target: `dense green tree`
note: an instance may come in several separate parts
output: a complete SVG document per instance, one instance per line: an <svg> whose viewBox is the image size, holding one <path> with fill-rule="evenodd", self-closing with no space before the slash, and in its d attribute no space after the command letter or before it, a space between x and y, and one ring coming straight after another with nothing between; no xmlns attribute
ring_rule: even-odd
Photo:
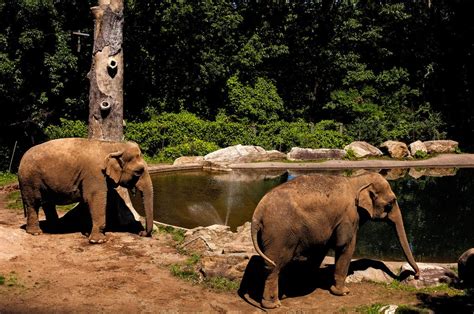
<svg viewBox="0 0 474 314"><path fill-rule="evenodd" d="M460 141L462 150L470 150L474 145L473 112L473 35L474 27L469 14L474 6L471 0L433 1L429 7L424 0L406 1L395 0L309 1L253 1L239 0L159 1L125 0L124 52L125 62L124 107L126 120L148 120L147 107L160 114L186 111L204 119L221 123L287 123L301 120L315 125L324 120L334 121L342 135L372 142L376 145L387 139L413 140L449 137ZM0 117L0 127L3 134L12 134L16 137L1 138L0 151L5 160L18 137L24 149L44 139L43 132L48 125L59 123L60 118L86 121L88 109L88 81L86 77L91 61L92 37L79 39L71 32L80 31L92 35L93 22L89 10L97 1L19 0L0 1L0 104L13 109L11 114Z"/></svg>

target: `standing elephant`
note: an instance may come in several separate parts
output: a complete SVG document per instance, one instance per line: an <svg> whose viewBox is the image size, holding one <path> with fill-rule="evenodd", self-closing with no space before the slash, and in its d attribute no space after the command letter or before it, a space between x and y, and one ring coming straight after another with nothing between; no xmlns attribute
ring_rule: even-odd
<svg viewBox="0 0 474 314"><path fill-rule="evenodd" d="M364 222L367 218L387 220L393 224L404 253L409 263L415 271L415 278L419 277L419 269L410 250L404 228L402 216L394 194L389 184L380 174L369 173L352 177L316 175L302 176L277 187L265 195L256 207L251 224L251 231L254 247L266 262L269 272L265 282L262 304L264 308L274 308L280 306L278 286L279 273L290 261L304 257L324 256L331 247L335 249L335 263L334 284L330 289L334 295L345 295L350 291L344 284L356 243L356 234L360 223Z"/></svg>
<svg viewBox="0 0 474 314"><path fill-rule="evenodd" d="M50 222L57 222L58 218L55 205L68 204L79 202L86 204L90 211L92 220L92 228L89 238L90 243L102 243L106 241L104 233L106 215L107 191L120 186L127 188L136 187L142 194L146 216L146 229L139 234L143 236L150 236L153 225L153 191L152 182L147 169L147 165L142 156L139 146L132 142L117 142L93 140L78 138L66 138L49 141L30 148L21 159L18 175L25 213L27 218L26 231L31 234L36 235L41 234L38 217L39 207L42 206L46 216L46 220Z"/></svg>

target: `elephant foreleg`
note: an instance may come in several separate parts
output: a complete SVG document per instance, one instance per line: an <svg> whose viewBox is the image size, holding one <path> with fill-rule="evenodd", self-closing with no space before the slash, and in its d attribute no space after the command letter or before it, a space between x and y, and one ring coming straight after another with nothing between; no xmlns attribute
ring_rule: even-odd
<svg viewBox="0 0 474 314"><path fill-rule="evenodd" d="M103 243L107 241L104 231L106 222L106 192L102 193L94 193L90 200L87 201L89 207L92 220L92 227L91 232L89 238L89 242L98 244Z"/></svg>
<svg viewBox="0 0 474 314"><path fill-rule="evenodd" d="M337 246L335 252L335 264L334 281L334 285L330 289L331 293L335 295L342 296L347 294L351 291L345 286L345 279L346 279L350 264L355 248L356 240L356 236L355 231L353 237L347 245Z"/></svg>

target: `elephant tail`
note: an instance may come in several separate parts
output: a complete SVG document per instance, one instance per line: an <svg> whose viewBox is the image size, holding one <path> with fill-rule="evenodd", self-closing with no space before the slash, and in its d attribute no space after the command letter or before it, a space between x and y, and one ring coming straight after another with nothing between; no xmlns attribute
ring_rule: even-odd
<svg viewBox="0 0 474 314"><path fill-rule="evenodd" d="M251 234L252 240L254 247L257 252L268 264L273 266L274 268L276 265L274 261L273 261L262 252L259 246L258 235L259 232L261 228L261 223L259 219L255 219L255 216L252 220L251 227Z"/></svg>

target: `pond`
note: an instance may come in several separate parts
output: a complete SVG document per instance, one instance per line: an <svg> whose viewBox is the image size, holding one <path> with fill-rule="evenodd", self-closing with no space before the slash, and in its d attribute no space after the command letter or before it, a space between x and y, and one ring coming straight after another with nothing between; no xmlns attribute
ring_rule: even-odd
<svg viewBox="0 0 474 314"><path fill-rule="evenodd" d="M474 169L394 169L382 171L387 177L398 199L404 218L406 232L416 260L420 262L456 262L458 257L467 249L474 245ZM190 228L215 224L229 225L233 230L251 219L254 209L265 193L275 186L303 173L281 171L241 170L228 172L214 172L198 171L163 173L153 175L154 192L155 220L165 223ZM359 230L355 257L361 257L391 260L405 260L392 227L385 223L370 221L362 226ZM354 171L348 170L344 172L326 171L316 171L320 174L333 174L350 175ZM134 200L137 210L141 211L140 203Z"/></svg>

